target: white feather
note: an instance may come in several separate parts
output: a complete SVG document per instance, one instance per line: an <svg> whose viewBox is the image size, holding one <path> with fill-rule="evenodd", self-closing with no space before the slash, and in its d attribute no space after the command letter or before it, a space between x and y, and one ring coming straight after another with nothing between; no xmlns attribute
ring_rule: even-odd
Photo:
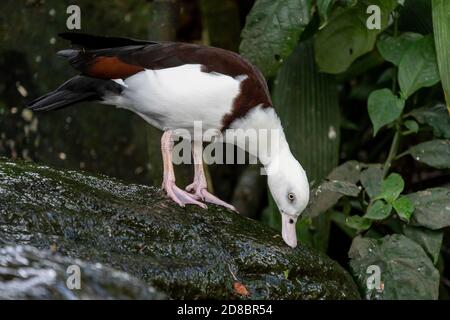
<svg viewBox="0 0 450 320"><path fill-rule="evenodd" d="M242 75L235 78L219 73L207 73L202 71L200 64L188 64L178 67L156 70L145 70L125 79L123 84L125 88L120 96L113 96L105 98L105 103L112 104L134 111L152 125L162 130L173 129L183 129L192 130L194 121L201 121L204 130L221 128L224 115L232 111L233 101L240 92L240 83L248 76Z"/></svg>
<svg viewBox="0 0 450 320"><path fill-rule="evenodd" d="M309 200L309 186L306 174L299 162L295 159L291 152L287 141L279 118L276 113L274 108L264 108L257 106L250 111L243 117L236 120L230 125L230 129L225 132L225 141L229 143L233 143L246 150L251 154L257 156L264 166L268 175L268 184L275 201L282 213L295 218L304 210ZM295 195L295 201L291 203L288 199L289 192Z"/></svg>
<svg viewBox="0 0 450 320"><path fill-rule="evenodd" d="M263 164L267 164L271 160L272 156L278 154L280 150L288 147L282 126L279 118L276 113L274 107L264 108L260 106L256 106L249 111L244 117L237 119L230 124L230 128L226 130L224 140L228 143L232 143L245 150L252 155L258 157Z"/></svg>

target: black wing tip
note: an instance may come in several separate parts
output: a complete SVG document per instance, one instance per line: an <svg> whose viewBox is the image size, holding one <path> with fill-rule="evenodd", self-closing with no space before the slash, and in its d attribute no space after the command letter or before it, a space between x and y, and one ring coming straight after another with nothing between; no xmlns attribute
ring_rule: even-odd
<svg viewBox="0 0 450 320"><path fill-rule="evenodd" d="M56 93L53 91L36 99L29 101L25 102L25 106L26 108L35 112L39 112L52 110L55 103L55 101L49 101L49 97L50 98Z"/></svg>
<svg viewBox="0 0 450 320"><path fill-rule="evenodd" d="M30 110L34 112L42 112L49 111L52 109L52 105L44 105L38 102L33 100L34 101L27 102L25 103L25 107Z"/></svg>
<svg viewBox="0 0 450 320"><path fill-rule="evenodd" d="M73 57L78 55L79 51L80 50L70 49L63 49L65 50L61 50L56 53L58 56L63 57L69 59Z"/></svg>
<svg viewBox="0 0 450 320"><path fill-rule="evenodd" d="M61 38L70 41L72 45L83 47L89 49L98 49L120 47L127 46L156 44L157 42L136 39L124 37L114 37L99 35L95 35L79 32L62 32L57 35Z"/></svg>
<svg viewBox="0 0 450 320"><path fill-rule="evenodd" d="M71 40L70 39L73 35L77 35L82 34L84 33L74 32L60 32L62 33L58 33L58 36L63 39L67 40Z"/></svg>

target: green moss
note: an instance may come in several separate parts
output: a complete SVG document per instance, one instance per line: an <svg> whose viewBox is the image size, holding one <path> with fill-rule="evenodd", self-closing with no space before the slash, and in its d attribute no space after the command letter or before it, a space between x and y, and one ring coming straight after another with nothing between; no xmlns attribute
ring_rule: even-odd
<svg viewBox="0 0 450 320"><path fill-rule="evenodd" d="M29 163L0 160L0 242L7 245L28 244L45 250L54 244L60 254L94 263L99 262L137 277L174 298L238 298L233 290L234 274L247 288L252 298L271 299L328 299L359 298L353 282L345 270L324 255L302 246L292 249L285 245L278 233L260 223L218 207L210 206L207 211L196 207L181 208L166 198L158 188L127 184L102 176L93 176L74 171L61 171Z"/></svg>

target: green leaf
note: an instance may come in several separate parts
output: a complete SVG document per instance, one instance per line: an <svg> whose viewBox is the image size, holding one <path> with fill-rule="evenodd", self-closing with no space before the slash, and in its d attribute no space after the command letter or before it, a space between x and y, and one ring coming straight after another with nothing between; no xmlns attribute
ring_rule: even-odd
<svg viewBox="0 0 450 320"><path fill-rule="evenodd" d="M317 5L317 10L319 14L322 26L326 24L328 19L328 16L330 12L334 2L333 0L317 0L316 7Z"/></svg>
<svg viewBox="0 0 450 320"><path fill-rule="evenodd" d="M311 19L311 0L281 0L277 1L269 0L257 0L247 17L245 26L242 32L242 41L240 47L241 54L247 58L261 70L265 76L273 76L282 63L284 59L288 57L297 45L300 36Z"/></svg>
<svg viewBox="0 0 450 320"><path fill-rule="evenodd" d="M338 2L334 0L316 0L316 5L318 13L320 18L321 24L321 28L328 22L328 18L330 13L332 9L335 4L344 7L348 7L356 5L357 1L358 0L345 0Z"/></svg>
<svg viewBox="0 0 450 320"><path fill-rule="evenodd" d="M383 170L381 166L382 165L371 165L368 169L364 170L361 174L361 182L370 198L372 198L379 194L381 191L381 186L383 178Z"/></svg>
<svg viewBox="0 0 450 320"><path fill-rule="evenodd" d="M416 160L424 163L430 166L440 169L446 169L450 168L450 140L441 140L438 139L434 140L421 143L410 148L406 153L409 154Z"/></svg>
<svg viewBox="0 0 450 320"><path fill-rule="evenodd" d="M425 36L411 44L401 59L399 64L398 79L402 97L406 99L407 98L416 91L423 87L428 87L438 83L440 79L438 69L433 38L430 36Z"/></svg>
<svg viewBox="0 0 450 320"><path fill-rule="evenodd" d="M433 22L434 38L436 46L436 52L439 71L447 105L448 112L450 115L450 27L450 1L446 0L432 0L432 12Z"/></svg>
<svg viewBox="0 0 450 320"><path fill-rule="evenodd" d="M360 289L366 299L402 300L403 299L438 299L439 291L439 283L440 277L439 273L426 253L421 246L414 241L400 234L393 234L395 235L386 236L380 240L360 237L355 237L349 251L350 263L350 270ZM368 272L370 266L375 266L380 269L381 281L384 285L379 288L370 288L367 284L369 279L370 284L374 278L368 279L374 273Z"/></svg>
<svg viewBox="0 0 450 320"><path fill-rule="evenodd" d="M450 188L432 188L406 195L412 202L415 208L414 214L412 215L411 224L426 227L435 230L450 226Z"/></svg>
<svg viewBox="0 0 450 320"><path fill-rule="evenodd" d="M438 104L430 108L425 107L416 109L411 111L410 115L414 117L419 123L423 124L427 124L433 128L433 134L437 137L445 138L446 139L450 139L450 118L447 111L446 107L442 104Z"/></svg>
<svg viewBox="0 0 450 320"><path fill-rule="evenodd" d="M360 216L354 215L355 216L347 217L346 219L346 223L349 227L358 231L359 232L364 231L370 228L372 221L369 219L364 218Z"/></svg>
<svg viewBox="0 0 450 320"><path fill-rule="evenodd" d="M408 222L409 222L411 216L414 211L414 206L411 200L405 196L400 197L394 201L393 206L394 208L401 220Z"/></svg>
<svg viewBox="0 0 450 320"><path fill-rule="evenodd" d="M405 33L398 37L386 36L381 37L377 42L377 48L385 60L390 62L397 66L400 64L401 59L412 44L419 39L424 37L420 34L414 33Z"/></svg>
<svg viewBox="0 0 450 320"><path fill-rule="evenodd" d="M371 93L368 99L368 112L374 128L374 137L378 131L381 127L394 121L400 116L403 110L404 106L404 100L399 98L393 94L390 89L379 89L381 90L376 90Z"/></svg>
<svg viewBox="0 0 450 320"><path fill-rule="evenodd" d="M332 181L326 181L321 184L319 188L323 189L321 190L326 190L339 193L343 195L355 197L359 195L360 189L356 184L350 182L344 181L334 180L330 180Z"/></svg>
<svg viewBox="0 0 450 320"><path fill-rule="evenodd" d="M381 189L381 193L375 198L378 199L383 199L387 201L388 203L392 203L396 200L403 190L404 188L404 181L402 177L398 174L396 173L392 173L382 182Z"/></svg>
<svg viewBox="0 0 450 320"><path fill-rule="evenodd" d="M405 127L410 131L414 133L417 133L419 130L419 126L417 122L413 120L406 120L404 123Z"/></svg>
<svg viewBox="0 0 450 320"><path fill-rule="evenodd" d="M343 194L336 192L328 190L321 190L320 185L311 191L310 200L308 205L302 215L306 217L315 217L326 211L339 201ZM356 184L359 181L360 173L362 166L359 162L355 161L349 161L335 168L327 177L327 179L332 180L344 181Z"/></svg>
<svg viewBox="0 0 450 320"><path fill-rule="evenodd" d="M367 212L364 216L364 218L372 220L383 220L387 218L390 214L392 210L392 205L388 204L381 200L374 201L368 208Z"/></svg>
<svg viewBox="0 0 450 320"><path fill-rule="evenodd" d="M336 8L332 13L325 27L318 31L315 38L316 58L317 63L321 71L334 74L343 72L359 57L372 50L376 41L377 35L385 29L387 25L389 14L394 10L397 5L395 0L370 0L365 1L360 1L354 6L347 8ZM378 5L381 10L381 30L375 29L369 30L365 24L369 16L366 12L369 5Z"/></svg>
<svg viewBox="0 0 450 320"><path fill-rule="evenodd" d="M406 226L403 232L406 236L419 244L431 258L434 264L436 264L438 260L442 244L443 238L443 231L439 230L437 231L419 227L414 227Z"/></svg>

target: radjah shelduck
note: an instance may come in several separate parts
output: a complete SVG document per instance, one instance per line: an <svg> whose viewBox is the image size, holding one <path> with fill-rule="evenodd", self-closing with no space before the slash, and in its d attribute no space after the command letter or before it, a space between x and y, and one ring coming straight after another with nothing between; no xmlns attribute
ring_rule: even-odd
<svg viewBox="0 0 450 320"><path fill-rule="evenodd" d="M66 58L79 73L55 90L29 103L28 107L35 111L46 111L59 109L84 101L92 100L133 111L151 125L163 131L161 142L164 171L162 188L170 198L181 206L191 204L206 208L205 202L234 209L232 205L225 202L208 192L203 166L203 142L216 138L229 143L233 143L259 158L268 176L268 186L281 214L282 220L282 237L289 246L295 247L297 243L295 223L309 201L309 185L305 171L292 154L283 132L282 126L273 106L265 79L258 69L238 54L223 49L188 43L143 41L125 38L106 37L75 33L62 33L61 37L71 41L72 49L63 50L57 53ZM191 135L183 138L191 139L195 170L194 181L183 190L176 185L172 159L174 139L180 129L193 133L195 123L201 123L202 130L217 131L217 137L204 135Z"/></svg>

